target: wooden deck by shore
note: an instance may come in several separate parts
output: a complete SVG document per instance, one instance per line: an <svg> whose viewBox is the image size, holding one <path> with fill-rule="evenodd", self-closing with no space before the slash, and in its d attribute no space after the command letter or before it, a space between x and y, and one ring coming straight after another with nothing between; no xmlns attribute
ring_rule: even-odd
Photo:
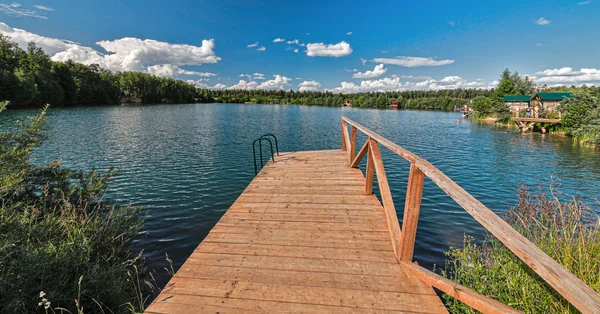
<svg viewBox="0 0 600 314"><path fill-rule="evenodd" d="M447 312L433 288L440 290L484 313L517 313L514 309L457 284L413 263L413 253L424 180L427 176L571 303L584 313L600 312L600 296L523 237L492 212L428 162L349 119L342 117L342 150L295 152L283 153L265 166L173 277L161 293L147 309L145 313L237 313L260 312L401 313L442 313ZM388 184L379 148L381 144L411 163L403 219L400 226ZM356 131L364 132L369 138L357 153ZM378 183L381 200L373 194L372 187L375 176ZM367 165L365 175L356 166L367 156Z"/></svg>

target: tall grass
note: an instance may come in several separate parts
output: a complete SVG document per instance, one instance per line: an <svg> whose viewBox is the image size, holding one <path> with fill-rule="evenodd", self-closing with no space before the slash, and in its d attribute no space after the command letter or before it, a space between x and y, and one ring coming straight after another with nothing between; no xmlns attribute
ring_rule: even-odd
<svg viewBox="0 0 600 314"><path fill-rule="evenodd" d="M504 217L514 228L596 291L600 293L600 221L597 214L577 198L572 198L567 201L561 201L560 194L556 192L551 184L549 189L545 190L540 187L534 192L522 184L518 190L518 205L510 208ZM464 247L451 249L447 254L447 265L443 274L456 282L526 313L579 313L573 307L525 264L496 239L489 235L484 243L478 246L471 238L465 238ZM452 313L475 313L469 307L449 296L444 296L445 303Z"/></svg>
<svg viewBox="0 0 600 314"><path fill-rule="evenodd" d="M67 169L56 163L45 165L35 165L30 162L31 150L43 142L46 107L37 115L20 124L20 131L0 132L0 313L127 313L143 311L148 295L148 282L140 278L138 271L142 265L140 255L130 252L131 243L138 237L143 221L142 208L118 204L105 197L109 181L117 172L112 169L102 172L93 170L88 172ZM0 103L0 112L7 104Z"/></svg>

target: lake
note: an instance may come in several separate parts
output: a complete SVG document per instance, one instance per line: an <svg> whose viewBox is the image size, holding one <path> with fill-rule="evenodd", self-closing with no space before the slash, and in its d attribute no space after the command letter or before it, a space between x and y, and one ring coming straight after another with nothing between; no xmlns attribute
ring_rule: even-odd
<svg viewBox="0 0 600 314"><path fill-rule="evenodd" d="M500 213L516 203L516 187L520 181L535 186L538 182L547 187L551 178L556 178L560 191L580 198L598 212L600 204L596 198L600 189L600 151L577 146L567 137L537 134L521 134L517 131L472 121L456 122L462 115L452 112L372 110L362 109L315 107L288 105L192 104L188 105L170 105L58 108L50 110L49 138L34 154L33 159L41 164L60 159L66 167L106 169L112 165L122 170L111 184L110 197L144 207L147 215L142 238L133 245L136 250L143 250L148 267L159 271L167 266L166 252L177 270L254 177L251 142L265 133L277 134L281 151L332 149L341 147L341 116L345 115L428 160L492 210ZM482 240L486 233L475 220L431 182L426 179L414 257L422 265L430 268L444 263L444 252L453 246L461 246L465 233ZM401 218L409 165L405 160L382 148L384 162L395 203ZM25 116L35 114L34 110L12 110L0 113L0 129ZM359 146L366 139L359 135Z"/></svg>

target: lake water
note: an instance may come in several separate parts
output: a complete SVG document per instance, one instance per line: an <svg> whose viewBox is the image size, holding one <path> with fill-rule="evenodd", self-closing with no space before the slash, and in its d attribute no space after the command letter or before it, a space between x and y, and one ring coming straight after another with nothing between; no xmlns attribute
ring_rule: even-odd
<svg viewBox="0 0 600 314"><path fill-rule="evenodd" d="M143 238L135 243L135 250L143 250L149 268L160 269L166 266L165 253L173 260L175 268L179 267L241 193L254 176L251 142L266 132L278 135L281 151L332 149L341 147L340 116L345 115L428 160L494 211L501 212L517 202L515 190L519 181L534 185L538 183L547 184L553 176L557 178L562 192L579 196L598 212L600 205L596 197L600 189L600 151L574 146L569 137L535 134L523 135L515 131L470 121L457 122L461 114L449 112L376 110L278 105L193 104L183 105L123 106L52 109L49 114L49 139L33 154L36 162L62 161L66 167L107 169L111 164L122 170L111 186L111 197L145 207L147 216ZM461 246L465 233L481 240L486 233L478 223L431 182L426 180L416 243L415 257L423 266L443 265L445 251L452 246ZM383 158L395 203L401 218L409 164L398 156L382 148ZM0 114L0 129L25 116L34 114L33 110L12 110ZM359 136L360 146L366 138Z"/></svg>

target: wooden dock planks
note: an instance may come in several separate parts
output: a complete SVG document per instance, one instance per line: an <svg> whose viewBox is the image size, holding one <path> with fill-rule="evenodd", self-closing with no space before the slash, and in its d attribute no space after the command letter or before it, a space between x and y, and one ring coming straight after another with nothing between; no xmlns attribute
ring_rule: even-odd
<svg viewBox="0 0 600 314"><path fill-rule="evenodd" d="M381 205L374 195L364 195L365 178L358 169L349 168L347 164L347 152L337 150L285 153L266 165L174 276L162 292L147 309L146 313L217 313L283 312L388 313L445 313L446 309L432 288L416 277L407 273L395 257L385 214Z"/></svg>

